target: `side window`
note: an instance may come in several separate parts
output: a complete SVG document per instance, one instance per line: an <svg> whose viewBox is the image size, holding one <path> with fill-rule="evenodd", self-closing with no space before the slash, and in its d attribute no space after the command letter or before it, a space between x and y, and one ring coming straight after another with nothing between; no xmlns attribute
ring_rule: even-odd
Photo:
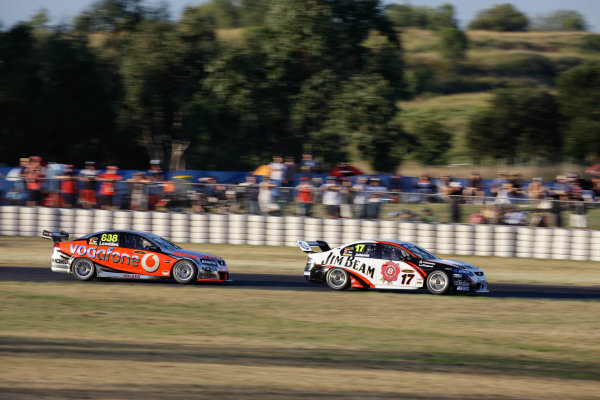
<svg viewBox="0 0 600 400"><path fill-rule="evenodd" d="M384 244L381 247L381 258L387 260L397 261L401 261L402 260L402 256L399 248L395 246Z"/></svg>
<svg viewBox="0 0 600 400"><path fill-rule="evenodd" d="M360 244L356 244L352 247L354 247L354 256L356 257L367 258L375 258L376 256L377 243L361 243Z"/></svg>
<svg viewBox="0 0 600 400"><path fill-rule="evenodd" d="M128 233L122 233L121 236L121 247L140 250L144 250L144 242L148 242L140 236L134 234Z"/></svg>

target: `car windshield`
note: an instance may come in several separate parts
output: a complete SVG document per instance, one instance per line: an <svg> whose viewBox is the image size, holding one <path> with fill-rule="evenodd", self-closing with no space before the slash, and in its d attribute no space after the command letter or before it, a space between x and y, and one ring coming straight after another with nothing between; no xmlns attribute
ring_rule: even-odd
<svg viewBox="0 0 600 400"><path fill-rule="evenodd" d="M422 259L429 260L435 260L440 258L436 256L424 249L416 245L412 244L408 244L404 247L416 256Z"/></svg>
<svg viewBox="0 0 600 400"><path fill-rule="evenodd" d="M181 249L182 248L169 241L157 235L152 234L148 234L146 235L145 235L148 239L159 245L161 248L171 250Z"/></svg>

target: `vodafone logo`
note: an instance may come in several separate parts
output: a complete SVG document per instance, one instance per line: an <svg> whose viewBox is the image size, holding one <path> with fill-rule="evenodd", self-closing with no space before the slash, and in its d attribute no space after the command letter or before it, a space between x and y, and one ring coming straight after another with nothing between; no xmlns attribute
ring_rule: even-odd
<svg viewBox="0 0 600 400"><path fill-rule="evenodd" d="M150 273L154 272L158 269L160 265L160 261L157 255L155 254L147 253L142 257L141 261L141 265L143 269Z"/></svg>

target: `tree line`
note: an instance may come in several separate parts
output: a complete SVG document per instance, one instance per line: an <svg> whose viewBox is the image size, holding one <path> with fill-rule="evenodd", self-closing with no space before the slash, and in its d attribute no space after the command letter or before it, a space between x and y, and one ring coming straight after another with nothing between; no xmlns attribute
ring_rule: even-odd
<svg viewBox="0 0 600 400"><path fill-rule="evenodd" d="M15 165L20 155L39 154L52 161L80 164L89 159L116 164L123 168L140 168L150 159L161 159L171 168L247 170L269 159L275 153L298 156L302 151L312 151L328 165L359 158L367 161L379 172L393 171L408 153L424 162L438 161L449 146L450 134L441 126L432 123L408 133L402 126L398 102L419 93L408 89L398 30L402 25L393 16L394 6L385 7L379 0L239 0L215 0L185 9L178 20L173 20L163 6L148 7L142 0L100 0L72 20L72 25L49 26L43 12L28 21L0 32L0 161ZM563 151L578 153L583 142L586 150L599 149L594 129L599 124L593 104L573 107L568 96L577 96L578 84L591 93L587 79L599 71L597 64L571 70L559 78L558 95L544 88L505 88L497 93L488 111L472 119L470 137L475 155L503 156L495 143L488 142L497 135L513 138L522 151L550 158ZM457 27L452 6L444 6L426 14L425 25L439 30L440 51L450 64L459 64L468 46L465 34ZM238 40L217 40L217 28L245 27ZM521 124L506 131L488 128L513 117L510 112L519 112ZM519 101L525 96L540 96L529 109L530 101L515 108L510 96ZM559 118L557 126L548 122Z"/></svg>

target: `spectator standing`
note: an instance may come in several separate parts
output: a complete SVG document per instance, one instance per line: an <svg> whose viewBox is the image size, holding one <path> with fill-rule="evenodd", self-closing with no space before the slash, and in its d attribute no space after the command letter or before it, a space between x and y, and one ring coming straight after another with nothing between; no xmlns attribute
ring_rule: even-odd
<svg viewBox="0 0 600 400"><path fill-rule="evenodd" d="M482 204L485 196L485 189L483 181L479 173L477 172L471 172L468 179L465 187L463 191L463 196L469 196L476 198L470 201L475 204Z"/></svg>
<svg viewBox="0 0 600 400"><path fill-rule="evenodd" d="M26 184L27 190L29 193L27 204L29 206L37 206L42 204L42 186L45 176L43 168L41 164L41 157L37 156L30 157L30 162L25 172Z"/></svg>
<svg viewBox="0 0 600 400"><path fill-rule="evenodd" d="M450 205L451 223L460 223L461 220L460 205L463 199L462 196L462 186L460 182L456 181L452 181L445 190L446 196Z"/></svg>
<svg viewBox="0 0 600 400"><path fill-rule="evenodd" d="M492 181L490 189L491 195L494 197L496 197L498 193L502 190L504 184L509 183L510 183L507 178L507 174L504 172L498 172L496 178Z"/></svg>
<svg viewBox="0 0 600 400"><path fill-rule="evenodd" d="M61 207L70 208L74 207L76 202L77 190L77 181L73 169L73 165L69 164L64 166L63 173L56 177L60 182Z"/></svg>
<svg viewBox="0 0 600 400"><path fill-rule="evenodd" d="M26 188L25 174L29 164L29 157L21 157L19 161L19 166L12 169L6 176L6 180L11 183L10 187L8 188L7 199L9 204L21 205L26 203L28 194Z"/></svg>
<svg viewBox="0 0 600 400"><path fill-rule="evenodd" d="M367 196L368 182L367 177L361 176L357 178L357 182L352 187L353 195L354 215L355 217L363 219L367 217Z"/></svg>
<svg viewBox="0 0 600 400"><path fill-rule="evenodd" d="M336 183L335 177L328 176L325 184L321 186L321 188L323 195L323 199L322 201L325 206L326 210L326 216L329 218L339 218L341 200L340 187Z"/></svg>
<svg viewBox="0 0 600 400"><path fill-rule="evenodd" d="M82 188L79 193L79 201L80 205L84 208L94 208L96 205L96 201L97 179L99 172L95 167L95 161L85 161L85 168L81 170L79 175L79 179L82 183Z"/></svg>
<svg viewBox="0 0 600 400"><path fill-rule="evenodd" d="M419 202L431 201L432 197L430 196L435 193L435 186L430 177L428 173L422 173L419 177L416 183L416 191L421 195Z"/></svg>
<svg viewBox="0 0 600 400"><path fill-rule="evenodd" d="M390 201L393 203L399 203L400 201L400 194L402 191L402 180L401 176L397 175L391 175L390 178L389 191L391 192L390 195Z"/></svg>
<svg viewBox="0 0 600 400"><path fill-rule="evenodd" d="M123 177L117 173L119 167L115 166L107 166L106 171L98 176L97 180L102 182L100 189L101 201L101 209L111 209L114 204L114 199L116 192L116 182L117 182L123 179Z"/></svg>
<svg viewBox="0 0 600 400"><path fill-rule="evenodd" d="M340 188L340 197L341 195L340 203L341 201L340 208L340 216L343 218L353 218L352 207L352 197L353 193L352 188L352 180L348 177L343 177Z"/></svg>
<svg viewBox="0 0 600 400"><path fill-rule="evenodd" d="M318 163L314 159L312 153L308 152L304 152L302 155L302 159L300 163L300 173L304 176L308 177L309 179L313 177L313 175L319 171L319 167Z"/></svg>
<svg viewBox="0 0 600 400"><path fill-rule="evenodd" d="M254 175L246 175L246 181L239 184L242 192L242 199L243 199L246 211L250 214L255 215L259 214L259 186Z"/></svg>
<svg viewBox="0 0 600 400"><path fill-rule="evenodd" d="M275 185L271 193L274 201L277 202L280 198L280 193L279 189L281 186L285 178L285 173L287 166L283 162L283 158L279 155L273 155L273 161L269 164L270 172L270 179L271 183Z"/></svg>
<svg viewBox="0 0 600 400"><path fill-rule="evenodd" d="M163 192L164 172L162 168L160 160L150 160L150 168L147 172L147 176L148 184L147 188L148 192L148 210L154 210L156 205L160 200L163 196Z"/></svg>
<svg viewBox="0 0 600 400"><path fill-rule="evenodd" d="M259 191L258 198L259 208L262 214L268 215L279 211L279 206L276 201L273 195L273 190L277 188L277 185L272 182L270 178L265 177L259 185Z"/></svg>
<svg viewBox="0 0 600 400"><path fill-rule="evenodd" d="M314 203L315 186L312 183L311 179L307 176L301 176L299 185L296 188L296 193L297 215L308 217L312 216L311 215L311 210Z"/></svg>
<svg viewBox="0 0 600 400"><path fill-rule="evenodd" d="M548 191L546 187L543 183L543 179L540 177L534 177L527 187L527 198L534 200L542 200L546 198L548 194Z"/></svg>
<svg viewBox="0 0 600 400"><path fill-rule="evenodd" d="M367 188L367 219L377 219L379 216L381 205L385 200L385 195L387 192L387 188L382 185L379 177L374 177L369 180L369 185Z"/></svg>
<svg viewBox="0 0 600 400"><path fill-rule="evenodd" d="M143 172L135 172L134 177L128 180L131 186L130 203L130 210L148 210L148 185L150 182L146 177Z"/></svg>

